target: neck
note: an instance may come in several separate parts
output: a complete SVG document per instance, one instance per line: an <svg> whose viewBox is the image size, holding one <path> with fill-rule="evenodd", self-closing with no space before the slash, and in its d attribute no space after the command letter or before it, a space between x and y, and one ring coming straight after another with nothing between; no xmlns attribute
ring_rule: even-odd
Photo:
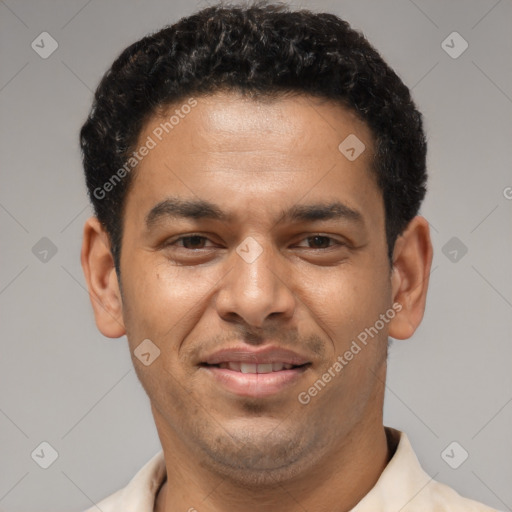
<svg viewBox="0 0 512 512"><path fill-rule="evenodd" d="M389 446L385 431L381 421L379 427L369 429L358 426L337 446L333 447L315 466L288 479L271 485L250 488L233 480L209 471L204 465L195 460L193 454L184 454L183 444L180 450L175 443L162 443L165 457L168 478L158 493L155 512L174 512L178 510L194 512L226 512L242 508L245 512L266 512L269 508L277 509L281 512L293 512L299 509L320 512L345 512L351 510L374 486L393 454L395 447Z"/></svg>

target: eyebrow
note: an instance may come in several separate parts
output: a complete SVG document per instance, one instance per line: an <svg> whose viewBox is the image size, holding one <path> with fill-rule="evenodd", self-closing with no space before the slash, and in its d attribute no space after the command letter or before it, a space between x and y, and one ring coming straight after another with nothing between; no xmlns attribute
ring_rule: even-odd
<svg viewBox="0 0 512 512"><path fill-rule="evenodd" d="M160 202L152 208L146 216L146 229L150 229L162 219L190 219L194 220L207 219L228 222L233 221L233 215L223 211L218 205L205 200L187 200L176 197L170 197ZM295 205L287 210L282 210L279 217L279 223L286 222L336 220L347 220L360 223L364 220L360 212L338 201L333 202L302 205Z"/></svg>

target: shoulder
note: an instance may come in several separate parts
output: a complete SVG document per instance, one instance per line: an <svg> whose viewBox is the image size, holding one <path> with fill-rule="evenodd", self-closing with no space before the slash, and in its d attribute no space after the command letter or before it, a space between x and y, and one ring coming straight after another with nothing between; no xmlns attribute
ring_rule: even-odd
<svg viewBox="0 0 512 512"><path fill-rule="evenodd" d="M84 512L96 512L100 510L103 512L118 512L121 510L124 512L153 512L156 495L166 476L166 472L164 454L160 451L151 458L137 473L124 488L107 497Z"/></svg>
<svg viewBox="0 0 512 512"><path fill-rule="evenodd" d="M389 512L400 510L402 512L497 512L495 509L462 496L449 486L437 481L425 472L421 466L406 434L386 426L386 434L388 438L388 445L393 455L374 487L351 512L372 512L376 511Z"/></svg>
<svg viewBox="0 0 512 512"><path fill-rule="evenodd" d="M479 502L466 498L457 493L454 489L438 481L433 480L426 486L424 499L429 505L428 511L436 512L498 512L497 510ZM411 506L411 510L416 509Z"/></svg>

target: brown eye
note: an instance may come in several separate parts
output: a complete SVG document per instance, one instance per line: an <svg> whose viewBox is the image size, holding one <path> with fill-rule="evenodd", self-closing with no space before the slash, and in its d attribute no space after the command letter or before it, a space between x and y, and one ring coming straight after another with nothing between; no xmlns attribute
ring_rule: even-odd
<svg viewBox="0 0 512 512"><path fill-rule="evenodd" d="M316 249L327 249L333 246L338 245L344 245L339 242L331 237L322 235L315 235L313 236L307 237L303 240L308 244L307 248Z"/></svg>
<svg viewBox="0 0 512 512"><path fill-rule="evenodd" d="M183 247L187 249L200 249L204 248L204 243L206 242L207 238L202 236L196 235L191 235L193 236L182 237L176 241L182 241L183 243Z"/></svg>
<svg viewBox="0 0 512 512"><path fill-rule="evenodd" d="M307 240L311 242L311 240L316 247L312 247L315 248L325 248L329 247L329 243L332 239L330 237L322 236L315 236L311 237L307 237L309 238ZM317 246L322 246L320 247Z"/></svg>
<svg viewBox="0 0 512 512"><path fill-rule="evenodd" d="M178 238L173 241L166 244L169 247L174 247L186 249L191 251L195 250L209 248L204 246L208 239L208 238L200 235L192 234L194 235L183 236Z"/></svg>

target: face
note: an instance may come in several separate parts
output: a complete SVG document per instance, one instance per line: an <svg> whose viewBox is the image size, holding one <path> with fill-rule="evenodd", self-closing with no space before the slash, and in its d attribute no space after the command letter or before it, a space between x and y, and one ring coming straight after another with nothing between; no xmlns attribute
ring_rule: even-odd
<svg viewBox="0 0 512 512"><path fill-rule="evenodd" d="M121 264L120 322L126 332L136 371L149 397L162 444L216 471L247 482L281 479L313 467L327 453L342 452L349 441L382 427L382 406L388 333L399 311L392 303L397 296L387 255L383 199L370 168L374 157L371 132L353 113L333 103L300 96L260 101L222 93L196 99L197 103L191 110L173 106L163 118L153 118L140 135L140 146L151 139L156 143L140 163L126 199ZM133 354L144 340L150 340L151 353L146 366ZM182 114L168 134L160 127L177 108ZM350 136L350 148L339 144Z"/></svg>

